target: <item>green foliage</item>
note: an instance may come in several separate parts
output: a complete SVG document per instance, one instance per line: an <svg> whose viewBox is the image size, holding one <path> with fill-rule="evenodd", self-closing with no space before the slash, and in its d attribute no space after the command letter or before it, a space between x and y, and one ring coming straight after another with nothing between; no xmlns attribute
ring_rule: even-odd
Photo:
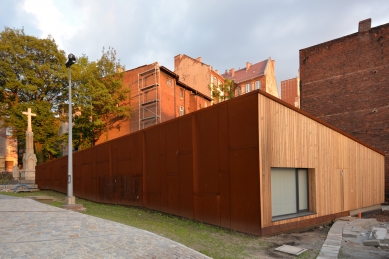
<svg viewBox="0 0 389 259"><path fill-rule="evenodd" d="M39 39L35 37L26 35L23 30L6 28L0 34L0 119L5 127L12 127L14 136L22 143L25 139L25 132L27 128L27 118L21 113L29 108L38 115L32 119L32 124L34 135L34 141L41 144L44 159L48 160L59 155L57 148L59 139L58 135L59 123L55 116L58 105L64 101L63 87L66 82L65 65L66 59L63 51L59 51L54 39L49 37L45 39Z"/></svg>
<svg viewBox="0 0 389 259"><path fill-rule="evenodd" d="M130 91L129 87L123 87L123 74L124 68L116 58L116 51L110 47L107 52L103 49L101 58L95 62L90 62L85 55L79 58L75 67L77 67L72 74L74 79L74 107L76 114L74 121L74 144L80 148L86 148L94 145L101 135L114 127L120 127L121 123L129 119L131 115L131 108L129 104Z"/></svg>
<svg viewBox="0 0 389 259"><path fill-rule="evenodd" d="M67 121L68 99L68 70L65 66L66 60L64 51L59 50L54 40L50 37L42 39L26 35L23 29L11 29L6 27L0 34L0 119L5 127L11 127L14 135L21 144L25 141L25 133L27 126L27 118L21 113L29 108L38 115L32 118L32 126L34 134L35 151L38 156L38 163L50 160L60 155L59 149L61 144L66 143L67 134L59 137L60 124ZM120 123L130 118L131 110L129 103L129 87L123 87L123 74L124 68L116 58L116 51L110 47L107 51L103 49L101 58L95 62L89 61L86 55L81 56L71 68L74 122L73 131L74 146L84 148L93 146L102 134L113 127L120 127Z"/></svg>
<svg viewBox="0 0 389 259"><path fill-rule="evenodd" d="M235 84L233 80L225 79L223 84L221 84L217 86L213 84L212 84L208 86L211 91L212 95L212 97L216 102L217 103L231 99L234 97Z"/></svg>

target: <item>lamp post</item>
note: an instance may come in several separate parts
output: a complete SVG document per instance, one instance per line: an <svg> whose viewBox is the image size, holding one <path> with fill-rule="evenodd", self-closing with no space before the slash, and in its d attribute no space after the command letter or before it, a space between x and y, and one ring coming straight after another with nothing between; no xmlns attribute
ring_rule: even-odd
<svg viewBox="0 0 389 259"><path fill-rule="evenodd" d="M68 117L68 187L67 189L68 191L66 199L66 203L67 205L71 205L75 204L75 198L73 195L73 164L72 159L73 161L72 146L73 148L72 141L72 103L71 82L71 65L72 65L76 62L76 58L73 54L69 54L68 56L68 60L66 64L67 69L68 67L69 87L69 95L68 100L69 98Z"/></svg>

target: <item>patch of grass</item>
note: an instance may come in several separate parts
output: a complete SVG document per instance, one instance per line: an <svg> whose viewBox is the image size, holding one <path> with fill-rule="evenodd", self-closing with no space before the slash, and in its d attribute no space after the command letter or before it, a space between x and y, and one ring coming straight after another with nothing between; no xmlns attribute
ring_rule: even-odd
<svg viewBox="0 0 389 259"><path fill-rule="evenodd" d="M103 204L76 198L76 202L84 205L87 209L86 214L146 230L178 242L213 258L251 258L261 250L267 250L268 244L260 237L256 237L209 225L196 221L142 208L108 204ZM32 196L52 196L54 200L51 205L61 207L65 202L65 194L52 191L41 191L30 193L2 193L5 194L19 197Z"/></svg>

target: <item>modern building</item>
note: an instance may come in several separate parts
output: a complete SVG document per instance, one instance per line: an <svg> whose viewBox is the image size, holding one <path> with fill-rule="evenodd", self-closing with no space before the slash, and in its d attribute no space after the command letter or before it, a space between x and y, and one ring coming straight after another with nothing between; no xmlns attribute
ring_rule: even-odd
<svg viewBox="0 0 389 259"><path fill-rule="evenodd" d="M203 64L201 56L195 59L184 54L180 54L174 57L174 71L179 77L182 82L190 86L209 97L212 97L211 89L210 87L212 84L216 86L224 83L223 77L219 74L218 70L213 70L211 66L204 63ZM218 100L213 100L216 102Z"/></svg>
<svg viewBox="0 0 389 259"><path fill-rule="evenodd" d="M386 152L385 163L385 178L379 180L385 182L386 197L389 198L389 94L389 23L371 28L371 18L360 22L358 32L349 35L300 50L299 55L300 62L301 96L301 109L315 116L382 151ZM368 191L375 192L375 188Z"/></svg>
<svg viewBox="0 0 389 259"><path fill-rule="evenodd" d="M259 89L264 91L276 97L279 97L275 73L275 61L270 58L269 59L253 64L246 62L246 67L238 70L236 70L233 68L221 75L225 79L229 79L235 81L235 96L237 96Z"/></svg>
<svg viewBox="0 0 389 259"><path fill-rule="evenodd" d="M285 101L291 105L296 106L294 107L300 108L300 100L299 81L299 77L295 77L297 78L288 79L288 80L281 81L281 100Z"/></svg>
<svg viewBox="0 0 389 259"><path fill-rule="evenodd" d="M206 91L203 88L199 89L190 86L185 83L180 81L177 74L156 62L155 63L138 67L124 72L123 83L123 87L127 87L131 88L130 99L120 105L131 105L133 111L131 119L119 123L112 129L101 136L97 144L120 137L156 124L158 124L203 108L211 105L212 100L208 94L204 94L201 90Z"/></svg>
<svg viewBox="0 0 389 259"><path fill-rule="evenodd" d="M100 202L143 207L255 235L266 235L332 221L340 217L357 214L363 210L379 210L384 199L384 153L349 135L301 110L296 108L261 90L257 90L217 104L155 125L75 153L73 157L74 196ZM42 164L36 167L36 181L40 188L66 192L67 186L67 156Z"/></svg>

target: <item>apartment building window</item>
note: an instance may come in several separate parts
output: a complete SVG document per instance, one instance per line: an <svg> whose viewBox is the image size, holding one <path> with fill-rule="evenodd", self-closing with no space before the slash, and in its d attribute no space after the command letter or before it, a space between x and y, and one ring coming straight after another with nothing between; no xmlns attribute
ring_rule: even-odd
<svg viewBox="0 0 389 259"><path fill-rule="evenodd" d="M246 84L246 93L250 92L250 84Z"/></svg>
<svg viewBox="0 0 389 259"><path fill-rule="evenodd" d="M207 102L205 101L204 107L207 107Z"/></svg>
<svg viewBox="0 0 389 259"><path fill-rule="evenodd" d="M180 106L179 111L180 116L183 116L185 113L184 107L182 106Z"/></svg>
<svg viewBox="0 0 389 259"><path fill-rule="evenodd" d="M260 89L260 81L257 81L255 82L256 90Z"/></svg>
<svg viewBox="0 0 389 259"><path fill-rule="evenodd" d="M184 97L184 91L181 87L180 89L180 98L183 99Z"/></svg>
<svg viewBox="0 0 389 259"><path fill-rule="evenodd" d="M167 84L168 86L172 86L172 79L171 78L167 78Z"/></svg>
<svg viewBox="0 0 389 259"><path fill-rule="evenodd" d="M309 211L309 204L308 169L294 168L271 168L271 188L272 210L272 215L273 221L310 214Z"/></svg>

